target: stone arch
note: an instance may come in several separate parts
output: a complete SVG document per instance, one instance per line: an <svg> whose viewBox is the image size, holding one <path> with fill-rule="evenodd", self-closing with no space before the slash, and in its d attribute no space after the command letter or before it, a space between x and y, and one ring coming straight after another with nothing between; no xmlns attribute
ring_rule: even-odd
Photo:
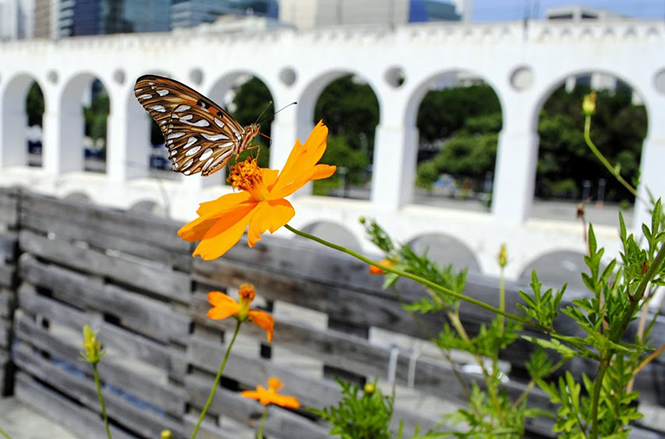
<svg viewBox="0 0 665 439"><path fill-rule="evenodd" d="M339 222L324 220L317 220L302 227L303 231L333 242L340 245L356 251L361 251L362 247L361 242L352 230L348 228L346 224Z"/></svg>
<svg viewBox="0 0 665 439"><path fill-rule="evenodd" d="M458 68L441 70L430 74L424 79L416 83L408 92L403 118L406 129L414 129L417 146L407 153L412 155L405 163L413 163L414 171L428 169L428 173L414 172L417 177L413 183L413 195L411 199L418 204L439 205L451 203L445 199L460 198L470 201L463 204L455 202L455 209L486 211L491 203L491 195L494 184L496 163L496 156L493 161L490 154L479 154L477 158L481 161L486 159L486 172L478 174L473 167L467 167L467 171L460 169L460 175L448 175L446 179L433 182L429 178L436 179L435 175L448 174L435 164L434 158L441 153L442 148L439 144L446 143L452 138L451 134L456 131L446 133L437 133L436 140L427 143L425 148L421 148L424 133L418 128L418 118L428 93L446 93L446 89L454 89L462 87L472 87L487 86L498 102L498 112L501 117L495 132L484 132L480 135L459 138L452 142L450 151L458 151L462 154L471 151L468 145L473 145L474 150L481 148L489 153L498 148L498 135L502 130L504 111L504 105L501 87L488 77L471 69ZM419 177L427 174L427 182L422 182L422 187L418 187ZM436 107L444 114L448 109ZM420 164L427 163L420 169ZM461 92L469 94L470 90Z"/></svg>
<svg viewBox="0 0 665 439"><path fill-rule="evenodd" d="M505 106L504 99L501 93L501 87L488 77L479 73L474 70L465 68L450 68L433 73L423 80L413 86L410 91L404 115L404 121L406 126L415 126L418 112L423 99L432 86L433 82L449 75L461 74L465 74L478 79L487 84L492 88L498 99L503 113Z"/></svg>
<svg viewBox="0 0 665 439"><path fill-rule="evenodd" d="M90 197L87 193L80 191L74 191L69 193L63 196L62 199L69 201L75 202L81 204L95 204L92 197Z"/></svg>
<svg viewBox="0 0 665 439"><path fill-rule="evenodd" d="M227 103L223 101L226 93L241 82L243 77L255 77L261 81L268 89L274 100L277 96L273 86L268 77L256 71L241 69L234 71L225 73L223 75L211 78L208 82L209 85L203 94L225 108ZM275 102L275 107L280 104Z"/></svg>
<svg viewBox="0 0 665 439"><path fill-rule="evenodd" d="M315 107L320 95L326 87L336 80L346 75L350 74L361 78L369 85L377 99L379 107L379 115L383 114L382 95L378 92L383 89L372 81L374 80L365 72L357 71L353 69L346 68L342 69L333 69L320 74L310 79L299 94L297 102L297 119L299 123L298 132L298 137L305 140L314 126L314 115Z"/></svg>
<svg viewBox="0 0 665 439"><path fill-rule="evenodd" d="M534 169L533 179L536 183L533 197L546 198L565 198L569 205L566 212L567 218L555 217L551 219L575 221L575 203L591 198L594 202L587 205L587 219L596 224L603 223L612 225L616 224L616 215L606 219L592 216L600 211L595 209L595 202L600 201L597 208L607 207L601 197L608 198L617 193L626 201L632 198L628 192L623 189L594 157L593 166L597 166L602 171L583 165L591 162L581 160L577 155L578 148L576 147L561 151L557 148L556 155L558 164L570 156L570 162L559 167L570 170L569 177L563 180L554 180L556 184L550 183L554 181L542 174L542 168ZM541 129L541 116L543 110L552 97L565 86L567 93L581 93L575 90L582 78L589 80L584 86L594 90L619 89L624 85L631 90L633 103L638 98L644 105L647 127L640 151L651 127L647 96L637 80L608 69L600 69L589 66L573 69L563 74L558 74L555 78L544 83L537 92L534 107L529 116L528 126L538 134L538 159L542 160L545 154L553 157L552 148L547 149L547 145L552 145L552 140L546 144L548 138ZM575 121L579 123L579 142L582 148L587 148L582 137L583 124L582 108L582 96L580 95L573 110L566 112L558 112L553 115L575 113ZM541 217L548 214L542 208L544 203L534 204L532 215ZM608 155L608 159L614 164L612 153L602 149L602 144L597 145ZM585 181L576 176L582 175L582 171L590 175ZM594 128L598 127L599 120L597 115L594 119ZM592 137L597 141L599 137L592 130ZM621 173L626 177L626 165ZM628 149L621 148L614 151L624 151ZM611 80L613 84L604 81ZM567 145L573 141L561 144ZM577 121L578 116L582 121ZM628 196L623 198L624 193Z"/></svg>
<svg viewBox="0 0 665 439"><path fill-rule="evenodd" d="M344 164L338 162L332 163L338 167L337 171L327 183L333 182L338 186L329 194L346 198L369 199L371 194L372 174L366 171L371 167L376 150L377 138L377 131L381 122L382 108L381 87L375 85L371 77L365 72L361 72L350 69L336 69L324 73L309 81L299 96L297 108L298 136L302 141L307 138L318 118L315 113L318 105L323 94L338 81L348 78L354 83L361 79L362 84L356 83L360 90L367 86L376 102L377 116L376 125L373 130L371 126L373 114L369 112L362 113L368 115L369 121L359 126L367 127L358 137L344 135L344 131L340 128L347 118L340 118L339 125L326 119L330 135L338 134L344 137L348 145L350 154L355 154L354 159L348 160L349 168L345 168ZM325 183L317 181L313 186L316 194L316 188ZM332 145L331 141L327 144Z"/></svg>
<svg viewBox="0 0 665 439"><path fill-rule="evenodd" d="M531 280L532 273L534 269L540 282L552 288L560 288L564 283L568 283L568 288L572 290L583 291L587 288L581 277L581 273L586 271L586 265L584 261L585 256L583 252L572 250L552 250L530 261L521 271L518 279L528 284Z"/></svg>
<svg viewBox="0 0 665 439"><path fill-rule="evenodd" d="M32 84L36 83L42 91L46 103L46 96L43 82L30 73L22 72L13 75L1 89L2 93L0 104L0 113L2 117L0 131L0 144L3 148L0 152L0 167L13 166L23 166L28 164L27 145L27 132L26 101L28 92Z"/></svg>
<svg viewBox="0 0 665 439"><path fill-rule="evenodd" d="M466 269L470 272L481 273L481 266L478 258L470 247L462 241L450 235L439 233L424 233L411 238L407 244L418 254L422 254L426 253L431 260L441 265L446 266L452 264L456 270Z"/></svg>
<svg viewBox="0 0 665 439"><path fill-rule="evenodd" d="M536 100L534 110L531 114L531 119L529 125L534 131L537 131L539 118L540 113L544 105L554 92L560 87L565 84L568 78L573 78L585 75L599 74L615 78L628 85L643 99L647 108L647 119L649 116L647 101L648 94L637 84L632 79L614 71L596 68L592 66L587 67L582 67L569 71L564 74L559 75L554 79L549 81L541 86L540 90L536 92Z"/></svg>
<svg viewBox="0 0 665 439"><path fill-rule="evenodd" d="M58 104L60 148L59 157L57 161L60 172L84 170L84 119L82 109L83 98L87 87L91 87L94 80L98 80L109 97L109 118L114 109L113 94L110 90L108 80L103 76L91 71L84 71L76 74L63 81L64 86L61 91ZM106 168L104 157L104 173Z"/></svg>

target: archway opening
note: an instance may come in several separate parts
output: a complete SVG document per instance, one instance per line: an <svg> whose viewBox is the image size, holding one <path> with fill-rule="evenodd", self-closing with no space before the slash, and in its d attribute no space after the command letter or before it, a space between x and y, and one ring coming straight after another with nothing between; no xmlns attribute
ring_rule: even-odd
<svg viewBox="0 0 665 439"><path fill-rule="evenodd" d="M379 120L380 112L378 99L371 86L360 77L349 73L332 80L320 93L314 107L313 123L317 124L320 119L327 125L329 132L326 151L320 162L337 166L337 171L331 178L313 182L313 194L366 200L370 200L375 133Z"/></svg>
<svg viewBox="0 0 665 439"><path fill-rule="evenodd" d="M227 165L226 169L218 171L228 175L228 167L243 160L251 155L257 159L259 166L268 168L270 161L270 144L271 128L275 113L274 102L271 91L261 79L248 73L236 73L219 80L212 89L208 97L223 108L244 127L256 123L260 123L260 134L254 137L251 143L256 147L243 152L236 158L231 158ZM225 184L230 184L225 180Z"/></svg>
<svg viewBox="0 0 665 439"><path fill-rule="evenodd" d="M534 203L531 212L532 217L569 221L576 221L579 206L584 206L585 219L593 223L615 225L617 220L617 211L622 210L627 223L631 221L634 198L608 171L587 145L583 137L585 118L581 107L584 96L592 91L597 93L597 109L592 119L591 138L599 150L628 182L635 182L639 173L642 145L646 136L648 120L646 110L639 95L630 85L615 77L598 72L568 77L549 94L540 111L538 123L539 146Z"/></svg>
<svg viewBox="0 0 665 439"><path fill-rule="evenodd" d="M417 113L416 120L419 136L416 177L413 203L460 209L484 211L490 209L498 138L502 125L502 111L499 99L492 87L480 78L466 72L456 72L439 75L429 81L417 92L423 95Z"/></svg>
<svg viewBox="0 0 665 439"><path fill-rule="evenodd" d="M88 87L84 89L82 101L83 105L84 129L83 147L84 161L84 170L90 172L106 173L107 135L108 118L110 111L110 102L107 90L99 79L93 79Z"/></svg>
<svg viewBox="0 0 665 439"><path fill-rule="evenodd" d="M481 268L477 258L472 250L463 242L451 236L438 233L429 233L415 237L407 243L417 254L427 254L428 258L442 266L447 266L452 264L456 270L465 269L470 272L481 273Z"/></svg>
<svg viewBox="0 0 665 439"><path fill-rule="evenodd" d="M43 116L45 108L45 103L43 94L41 88L37 82L33 81L28 90L25 107L26 109L26 138L28 158L28 166L41 167L42 163L43 133Z"/></svg>

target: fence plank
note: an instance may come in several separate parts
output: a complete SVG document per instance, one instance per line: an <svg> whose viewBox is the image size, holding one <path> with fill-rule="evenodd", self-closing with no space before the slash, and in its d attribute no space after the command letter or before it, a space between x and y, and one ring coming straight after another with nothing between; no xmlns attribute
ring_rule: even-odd
<svg viewBox="0 0 665 439"><path fill-rule="evenodd" d="M115 316L122 321L122 325L149 337L166 342L175 341L184 344L189 332L190 318L173 309L171 305L146 296L143 296L114 285L102 284L91 282L89 276L54 265L49 265L32 258L24 258L20 267L21 277L35 285L42 286L53 290L55 297L63 301L103 313Z"/></svg>
<svg viewBox="0 0 665 439"><path fill-rule="evenodd" d="M30 231L22 230L19 235L19 242L22 250L71 268L100 276L105 276L120 283L147 290L166 299L171 299L183 303L187 303L189 299L189 278L185 273L176 272L171 269L160 264L150 264L144 260L123 258L118 256L112 256L87 248L79 247L63 241L49 239Z"/></svg>

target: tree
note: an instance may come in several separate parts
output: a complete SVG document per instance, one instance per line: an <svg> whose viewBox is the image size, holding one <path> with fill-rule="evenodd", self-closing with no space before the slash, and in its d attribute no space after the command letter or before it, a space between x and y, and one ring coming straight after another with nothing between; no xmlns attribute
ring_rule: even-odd
<svg viewBox="0 0 665 439"><path fill-rule="evenodd" d="M28 117L28 126L42 126L42 119L45 107L43 95L41 89L37 83L33 82L28 91L26 102L26 110Z"/></svg>

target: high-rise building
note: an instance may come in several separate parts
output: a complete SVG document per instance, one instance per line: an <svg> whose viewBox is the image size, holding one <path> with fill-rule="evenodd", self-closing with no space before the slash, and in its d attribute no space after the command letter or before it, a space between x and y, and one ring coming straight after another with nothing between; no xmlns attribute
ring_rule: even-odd
<svg viewBox="0 0 665 439"><path fill-rule="evenodd" d="M5 40L31 38L33 36L34 24L34 5L33 7L34 0L0 0L0 40Z"/></svg>
<svg viewBox="0 0 665 439"><path fill-rule="evenodd" d="M280 21L302 29L326 26L363 24L370 25L397 25L412 22L437 21L459 21L461 16L456 13L456 5L438 0L288 0L280 0L279 15Z"/></svg>
<svg viewBox="0 0 665 439"><path fill-rule="evenodd" d="M57 36L62 37L86 35L97 35L139 32L157 32L169 30L170 14L170 0L60 0L56 11L57 21Z"/></svg>
<svg viewBox="0 0 665 439"><path fill-rule="evenodd" d="M271 18L277 18L278 14L278 5L277 0L173 0L171 7L171 28L179 28L194 27L204 23L214 23L220 16L227 15L233 15L237 16L252 15Z"/></svg>

